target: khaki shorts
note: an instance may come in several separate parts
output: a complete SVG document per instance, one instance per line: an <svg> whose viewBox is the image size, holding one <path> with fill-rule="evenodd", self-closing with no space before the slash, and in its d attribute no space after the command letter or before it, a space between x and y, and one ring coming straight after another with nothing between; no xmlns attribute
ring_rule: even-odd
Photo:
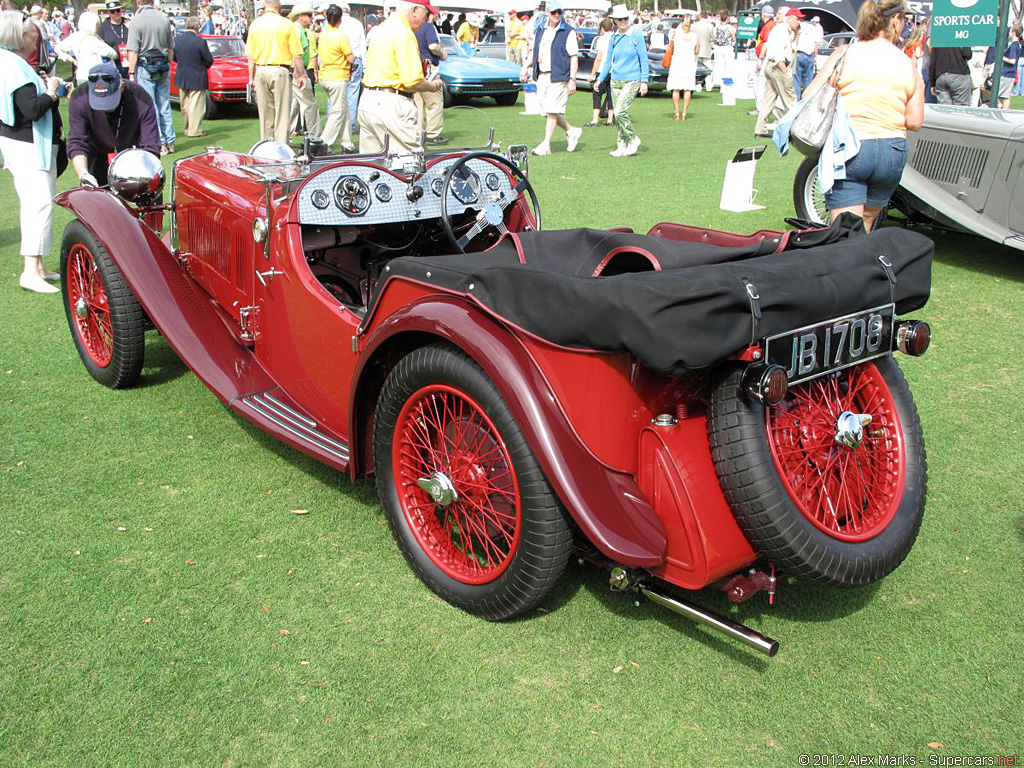
<svg viewBox="0 0 1024 768"><path fill-rule="evenodd" d="M549 73L540 73L537 82L537 92L541 111L547 114L565 115L568 96L567 82L553 83L551 82Z"/></svg>

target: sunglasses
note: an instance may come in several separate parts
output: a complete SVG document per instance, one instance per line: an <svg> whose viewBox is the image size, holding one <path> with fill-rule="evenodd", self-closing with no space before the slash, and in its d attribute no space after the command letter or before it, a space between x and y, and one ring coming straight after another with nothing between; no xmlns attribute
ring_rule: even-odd
<svg viewBox="0 0 1024 768"><path fill-rule="evenodd" d="M106 83L111 83L116 82L119 78L119 76L108 74L88 74L88 81L91 83L95 83L99 81Z"/></svg>

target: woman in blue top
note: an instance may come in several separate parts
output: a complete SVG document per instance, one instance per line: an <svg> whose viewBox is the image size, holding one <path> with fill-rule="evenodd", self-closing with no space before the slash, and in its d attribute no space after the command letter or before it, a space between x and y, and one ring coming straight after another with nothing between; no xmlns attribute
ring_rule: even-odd
<svg viewBox="0 0 1024 768"><path fill-rule="evenodd" d="M22 289L39 293L56 293L60 290L47 281L59 280L59 274L44 269L42 259L50 252L52 241L52 199L56 190L57 150L61 128L58 91L61 81L53 76L43 81L27 62L27 54L39 46L39 28L30 20L24 20L19 11L3 11L0 15L0 147L6 168L11 171L20 205L21 252L24 257L24 268L19 280Z"/></svg>
<svg viewBox="0 0 1024 768"><path fill-rule="evenodd" d="M635 155L638 151L641 141L634 131L629 109L638 94L644 96L648 92L649 64L646 46L641 29L630 26L628 8L623 4L617 4L609 11L609 16L618 26L613 35L596 82L601 82L611 71L611 83L619 145L610 154L615 157Z"/></svg>

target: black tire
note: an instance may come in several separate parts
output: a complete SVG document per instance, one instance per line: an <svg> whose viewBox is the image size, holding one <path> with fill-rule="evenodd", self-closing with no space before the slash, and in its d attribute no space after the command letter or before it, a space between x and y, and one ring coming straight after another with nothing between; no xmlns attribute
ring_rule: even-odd
<svg viewBox="0 0 1024 768"><path fill-rule="evenodd" d="M497 106L507 107L515 105L518 102L519 92L504 94L494 96Z"/></svg>
<svg viewBox="0 0 1024 768"><path fill-rule="evenodd" d="M920 422L908 385L895 360L888 356L795 387L777 408L765 408L741 393L742 369L732 368L719 377L708 408L708 431L716 472L736 520L756 551L784 571L801 579L834 586L849 587L871 584L889 574L907 557L922 523L926 484L926 459ZM861 446L846 448L834 440L836 406L852 387L857 397L847 405L873 417Z"/></svg>
<svg viewBox="0 0 1024 768"><path fill-rule="evenodd" d="M218 117L220 109L219 104L212 99L211 93L208 90L205 97L205 119L213 120Z"/></svg>
<svg viewBox="0 0 1024 768"><path fill-rule="evenodd" d="M99 383L115 389L131 387L137 382L143 366L147 321L142 308L108 253L86 226L76 219L67 225L62 240L61 255L62 295L68 323L77 349L88 372Z"/></svg>
<svg viewBox="0 0 1024 768"><path fill-rule="evenodd" d="M795 178L793 192L796 217L819 225L828 225L830 221L823 197L818 187L817 157L806 157L799 167Z"/></svg>
<svg viewBox="0 0 1024 768"><path fill-rule="evenodd" d="M412 569L427 586L451 604L489 620L506 620L526 613L542 602L565 570L573 538L568 516L553 492L500 393L475 362L462 351L441 343L419 348L400 360L387 378L376 406L373 441L377 485L394 538ZM445 504L416 483L418 477L437 478L450 479L458 498Z"/></svg>
<svg viewBox="0 0 1024 768"><path fill-rule="evenodd" d="M442 88L443 108L446 109L454 105L454 98L447 84L447 83L442 82Z"/></svg>

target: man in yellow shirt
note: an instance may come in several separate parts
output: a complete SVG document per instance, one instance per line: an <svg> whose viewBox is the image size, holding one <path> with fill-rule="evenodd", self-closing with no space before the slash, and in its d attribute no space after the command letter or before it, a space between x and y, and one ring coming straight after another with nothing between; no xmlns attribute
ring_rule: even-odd
<svg viewBox="0 0 1024 768"><path fill-rule="evenodd" d="M299 118L301 112L301 126L307 134L317 136L320 132L320 120L317 101L314 92L313 82L318 64L317 40L312 28L314 8L306 0L297 0L288 17L294 23L302 51L303 69L306 75L304 86L293 83L291 114L291 123L294 134L301 135Z"/></svg>
<svg viewBox="0 0 1024 768"><path fill-rule="evenodd" d="M384 23L375 28L368 42L363 83L364 91L360 100L358 119L360 128L359 151L364 154L379 152L383 148L385 136L389 136L391 149L401 152L408 152L419 146L418 118L412 95L416 92L439 92L442 85L439 77L428 82L424 78L418 43L414 33L427 19L429 14L439 12L425 0L398 0L395 9Z"/></svg>
<svg viewBox="0 0 1024 768"><path fill-rule="evenodd" d="M253 85L259 115L261 139L273 139L285 143L289 141L292 77L297 88L304 88L306 77L303 65L302 50L297 31L292 23L280 15L280 0L265 0L263 14L250 25L246 46L249 80Z"/></svg>
<svg viewBox="0 0 1024 768"><path fill-rule="evenodd" d="M525 27L524 22L520 21L515 10L510 10L506 21L505 30L506 59L522 66L523 62L523 53L525 49Z"/></svg>
<svg viewBox="0 0 1024 768"><path fill-rule="evenodd" d="M456 32L456 39L464 53L470 57L475 55L479 37L479 20L475 14L470 14L464 22L459 27Z"/></svg>

